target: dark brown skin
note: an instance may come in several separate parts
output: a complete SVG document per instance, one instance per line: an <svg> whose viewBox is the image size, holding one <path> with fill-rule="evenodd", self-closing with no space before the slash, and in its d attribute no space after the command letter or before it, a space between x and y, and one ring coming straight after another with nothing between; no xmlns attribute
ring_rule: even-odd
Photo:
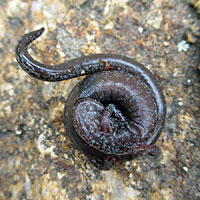
<svg viewBox="0 0 200 200"><path fill-rule="evenodd" d="M36 78L45 81L59 81L90 74L73 89L68 98L65 106L64 117L64 122L66 130L75 146L84 152L97 167L107 169L116 165L118 161L126 160L134 158L139 154L153 154L157 149L154 143L158 138L164 125L166 110L164 97L154 77L145 67L133 60L124 56L109 54L95 54L74 59L58 65L46 65L38 62L31 57L27 49L29 44L43 33L44 27L42 29L28 33L21 38L18 43L16 49L16 57L19 64L27 73Z"/></svg>

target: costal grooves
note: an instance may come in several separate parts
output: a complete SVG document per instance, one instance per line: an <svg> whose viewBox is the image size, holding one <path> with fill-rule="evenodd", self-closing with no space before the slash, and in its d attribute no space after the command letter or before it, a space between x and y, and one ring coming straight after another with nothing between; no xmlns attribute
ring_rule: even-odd
<svg viewBox="0 0 200 200"><path fill-rule="evenodd" d="M64 114L64 122L66 130L75 146L84 152L96 166L100 167L109 168L116 164L118 160L124 160L131 159L139 153L148 153L152 154L156 148L154 144L161 132L164 123L166 110L164 97L153 75L143 66L132 59L120 55L106 54L96 54L73 59L64 63L56 65L45 65L33 59L28 52L28 45L43 33L44 28L31 32L23 36L18 42L16 49L16 57L19 64L28 74L38 79L45 81L59 81L89 74L86 78L79 83L71 92L66 102Z"/></svg>

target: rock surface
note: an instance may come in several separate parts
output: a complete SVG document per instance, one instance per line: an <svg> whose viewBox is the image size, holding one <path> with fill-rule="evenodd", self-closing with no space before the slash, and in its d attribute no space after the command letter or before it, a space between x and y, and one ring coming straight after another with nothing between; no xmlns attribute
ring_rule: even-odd
<svg viewBox="0 0 200 200"><path fill-rule="evenodd" d="M99 200L126 199L171 200L188 199L195 200L200 199L200 166L199 141L200 123L199 100L200 95L199 50L199 22L196 14L185 1L179 0L125 0L121 1L115 0L44 0L33 1L11 0L0 0L0 7L0 99L0 200L17 199L40 199ZM167 118L165 127L157 143L161 151L158 157L142 156L134 160L120 164L117 168L107 171L102 171L95 168L82 153L75 149L65 133L62 120L64 103L70 91L82 78L54 83L43 82L30 77L19 67L15 59L15 45L21 35L44 26L46 30L44 35L30 46L30 53L43 63L59 63L65 60L93 53L116 53L131 57L146 66L157 78L164 91L167 103Z"/></svg>

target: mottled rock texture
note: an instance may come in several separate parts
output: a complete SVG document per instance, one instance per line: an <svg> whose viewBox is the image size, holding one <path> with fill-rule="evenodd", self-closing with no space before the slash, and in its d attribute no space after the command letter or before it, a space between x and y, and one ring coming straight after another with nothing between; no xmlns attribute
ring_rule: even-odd
<svg viewBox="0 0 200 200"><path fill-rule="evenodd" d="M199 99L200 95L199 50L199 31L200 23L195 12L189 5L189 1L177 0L78 0L39 0L35 1L23 0L0 0L0 7L0 137L0 200L28 199L41 200L65 199L76 200L80 199L87 200L137 199L160 200L195 200L200 199L200 161L199 144L200 122ZM147 67L156 77L164 91L167 103L167 117L165 127L157 143L161 151L157 157L147 156L141 156L132 161L126 162L109 171L103 171L96 169L80 151L74 149L63 127L63 113L64 103L70 91L82 78L54 83L46 83L30 77L18 66L15 57L15 49L16 43L20 36L27 32L34 30L43 26L46 28L45 34L30 46L30 53L37 59L45 63L59 63L67 59L94 53L117 53L133 58Z"/></svg>

